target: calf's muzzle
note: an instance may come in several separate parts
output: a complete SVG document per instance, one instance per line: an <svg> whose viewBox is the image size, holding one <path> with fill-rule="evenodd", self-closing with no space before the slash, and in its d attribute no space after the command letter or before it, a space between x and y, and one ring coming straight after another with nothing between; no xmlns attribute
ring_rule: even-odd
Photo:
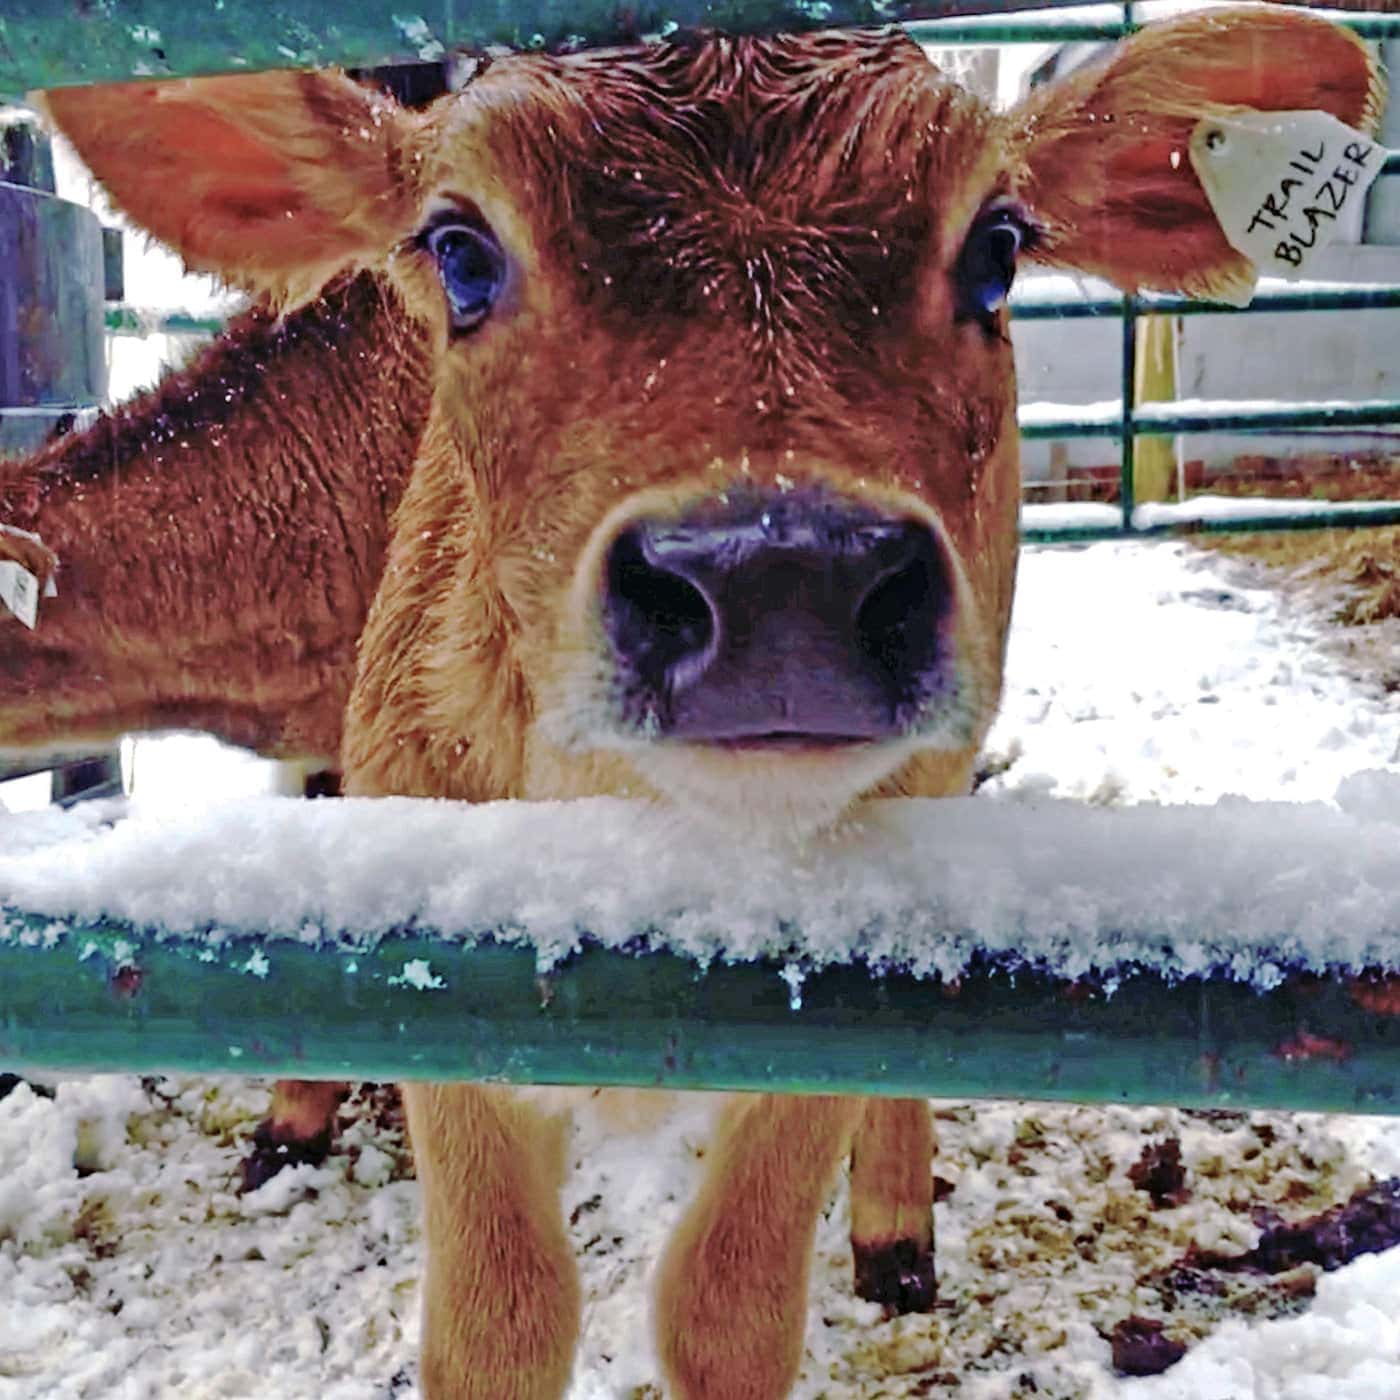
<svg viewBox="0 0 1400 1400"><path fill-rule="evenodd" d="M612 542L604 562L603 613L625 718L661 738L708 743L808 747L875 741L903 736L949 678L942 636L952 608L952 587L941 544L931 526L829 492L788 490L731 496L693 508L679 519L642 518L631 521Z"/></svg>

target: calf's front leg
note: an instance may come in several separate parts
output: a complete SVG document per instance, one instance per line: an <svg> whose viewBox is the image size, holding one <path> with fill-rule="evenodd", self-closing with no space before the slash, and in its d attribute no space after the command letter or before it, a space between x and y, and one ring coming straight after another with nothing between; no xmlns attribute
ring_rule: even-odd
<svg viewBox="0 0 1400 1400"><path fill-rule="evenodd" d="M829 1097L737 1096L725 1109L702 1188L668 1247L659 1272L655 1322L659 1355L675 1400L780 1400L789 1393L801 1364L808 1284L816 1220L865 1108L861 1100Z"/></svg>
<svg viewBox="0 0 1400 1400"><path fill-rule="evenodd" d="M560 1204L564 1140L561 1124L498 1089L472 1085L405 1084L403 1094L423 1200L426 1259L422 1308L421 1387L426 1400L559 1400L568 1385L580 1320L580 1288Z"/></svg>
<svg viewBox="0 0 1400 1400"><path fill-rule="evenodd" d="M851 1235L856 1293L861 1298L882 1303L901 1313L932 1311L936 1298L932 1163L936 1148L931 1111L926 1100L870 1099L854 1138L851 1157Z"/></svg>

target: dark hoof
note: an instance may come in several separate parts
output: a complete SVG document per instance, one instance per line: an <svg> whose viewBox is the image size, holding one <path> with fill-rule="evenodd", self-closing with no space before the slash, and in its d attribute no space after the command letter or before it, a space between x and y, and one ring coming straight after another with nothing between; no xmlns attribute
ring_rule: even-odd
<svg viewBox="0 0 1400 1400"><path fill-rule="evenodd" d="M37 1096L52 1099L55 1095L55 1091L49 1086L33 1083L16 1074L5 1072L0 1074L0 1099L5 1098L22 1084L28 1086Z"/></svg>
<svg viewBox="0 0 1400 1400"><path fill-rule="evenodd" d="M925 1313L933 1310L937 1295L937 1286L934 1251L913 1240L902 1239L878 1246L853 1246L855 1269L855 1290L858 1297L885 1305L897 1314Z"/></svg>
<svg viewBox="0 0 1400 1400"><path fill-rule="evenodd" d="M1161 1374L1174 1365L1185 1355L1187 1349L1184 1344L1165 1334L1162 1321L1134 1315L1119 1322L1114 1328L1110 1339L1114 1369L1122 1375L1140 1377Z"/></svg>
<svg viewBox="0 0 1400 1400"><path fill-rule="evenodd" d="M264 1121L254 1130L252 1150L241 1164L241 1192L245 1193L257 1190L284 1168L306 1164L316 1166L323 1163L329 1152L331 1144L331 1135L328 1129L307 1140L278 1140L271 1121Z"/></svg>

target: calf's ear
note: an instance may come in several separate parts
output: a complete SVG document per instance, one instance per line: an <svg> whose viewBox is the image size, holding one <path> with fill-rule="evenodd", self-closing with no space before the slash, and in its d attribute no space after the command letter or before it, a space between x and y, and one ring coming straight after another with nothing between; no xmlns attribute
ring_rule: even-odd
<svg viewBox="0 0 1400 1400"><path fill-rule="evenodd" d="M371 261L400 236L409 213L405 136L413 120L387 98L359 86L340 72L281 72L52 90L37 99L125 214L180 253L189 267L286 303L309 299L337 272Z"/></svg>
<svg viewBox="0 0 1400 1400"><path fill-rule="evenodd" d="M1025 202L1043 230L1035 254L1040 260L1104 277L1126 290L1180 291L1205 296L1229 296L1252 284L1251 264L1226 241L1187 153L1190 135L1200 119L1246 109L1269 111L1322 110L1355 128L1372 130L1382 105L1385 85L1368 48L1351 33L1301 11L1260 8L1201 12L1147 27L1116 46L1106 57L1033 93L1012 116L1020 151Z"/></svg>

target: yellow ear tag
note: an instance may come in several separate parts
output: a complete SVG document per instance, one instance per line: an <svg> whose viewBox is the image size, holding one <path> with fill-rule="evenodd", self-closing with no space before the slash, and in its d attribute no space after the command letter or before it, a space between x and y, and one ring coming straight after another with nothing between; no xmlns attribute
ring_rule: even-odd
<svg viewBox="0 0 1400 1400"><path fill-rule="evenodd" d="M1379 174L1386 156L1385 148L1321 110L1283 112L1245 112L1203 119L1196 125L1189 143L1190 159L1222 229L1231 245L1252 261L1259 274L1297 280L1308 276L1320 251L1335 238L1362 203L1367 189Z"/></svg>

